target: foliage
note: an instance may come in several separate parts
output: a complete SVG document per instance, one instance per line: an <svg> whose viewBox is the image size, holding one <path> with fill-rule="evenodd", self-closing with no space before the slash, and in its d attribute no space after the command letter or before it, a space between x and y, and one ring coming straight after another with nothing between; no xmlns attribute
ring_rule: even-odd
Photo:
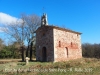
<svg viewBox="0 0 100 75"><path fill-rule="evenodd" d="M18 42L13 42L13 43L7 46L3 46L5 47L1 48L0 53L0 58L4 59L5 58L21 58L21 50L20 46ZM32 50L32 55L33 53L32 58L34 58L36 57L36 49L34 45L32 48L33 52ZM26 47L24 45L24 50L26 50Z"/></svg>
<svg viewBox="0 0 100 75"><path fill-rule="evenodd" d="M82 44L82 52L84 57L99 58L100 58L100 44L95 44L86 43Z"/></svg>
<svg viewBox="0 0 100 75"><path fill-rule="evenodd" d="M11 57L11 51L9 51L4 48L4 49L0 51L0 57L3 58L7 58Z"/></svg>
<svg viewBox="0 0 100 75"><path fill-rule="evenodd" d="M12 23L8 25L5 26L6 29L4 29L4 32L8 34L10 36L11 40L13 40L19 42L20 48L21 46L21 51L22 61L25 61L25 51L23 47L25 46L23 45L27 45L26 57L29 57L28 54L29 49L30 51L30 60L32 60L32 52L33 42L37 41L35 40L36 38L35 39L36 34L35 33L38 27L40 27L40 17L36 15L35 14L31 15L22 14L20 19L15 22L17 23Z"/></svg>
<svg viewBox="0 0 100 75"><path fill-rule="evenodd" d="M0 37L0 50L3 48L4 44L2 43L4 43L2 39Z"/></svg>
<svg viewBox="0 0 100 75"><path fill-rule="evenodd" d="M12 45L6 46L3 47L0 52L0 58L20 58L19 53L20 55L19 48L17 47L13 44Z"/></svg>

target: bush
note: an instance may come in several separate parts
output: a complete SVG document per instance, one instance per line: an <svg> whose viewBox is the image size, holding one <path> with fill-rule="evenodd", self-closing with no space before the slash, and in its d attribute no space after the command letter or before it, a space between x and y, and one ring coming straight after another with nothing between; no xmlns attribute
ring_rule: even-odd
<svg viewBox="0 0 100 75"><path fill-rule="evenodd" d="M86 43L82 44L82 51L83 57L96 58L100 58L100 44L93 44Z"/></svg>
<svg viewBox="0 0 100 75"><path fill-rule="evenodd" d="M0 52L0 58L19 58L19 54L18 49L13 46L5 46Z"/></svg>

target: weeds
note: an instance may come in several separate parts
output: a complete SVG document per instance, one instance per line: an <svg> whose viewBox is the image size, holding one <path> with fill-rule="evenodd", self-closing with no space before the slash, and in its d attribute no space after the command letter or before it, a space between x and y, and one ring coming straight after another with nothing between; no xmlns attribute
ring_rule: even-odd
<svg viewBox="0 0 100 75"><path fill-rule="evenodd" d="M27 74L32 75L98 75L100 74L99 70L100 72L100 61L99 59L89 58L81 58L83 59L79 59L63 62L54 62L56 63L48 62L43 62L45 63L41 62L29 62L29 64L27 65L25 65L25 62L13 62L2 64L0 64L0 74L9 75L29 75ZM8 67L11 68L12 68L18 71L14 72L13 71L12 69L11 72L4 72L4 69Z"/></svg>

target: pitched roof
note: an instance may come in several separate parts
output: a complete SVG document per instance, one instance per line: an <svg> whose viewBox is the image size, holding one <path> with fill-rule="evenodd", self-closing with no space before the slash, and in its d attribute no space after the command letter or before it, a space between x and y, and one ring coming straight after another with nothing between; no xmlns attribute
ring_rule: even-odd
<svg viewBox="0 0 100 75"><path fill-rule="evenodd" d="M49 25L50 26L46 25L49 27L52 27L56 29L65 31L74 33L78 34L82 34L82 33L74 31L69 29L63 28L57 26L53 26Z"/></svg>
<svg viewBox="0 0 100 75"><path fill-rule="evenodd" d="M47 27L54 28L56 29L65 31L74 33L79 34L83 34L79 32L78 32L68 29L55 26L49 25L45 25L47 26L41 26L43 27ZM41 27L40 27L40 28L41 28Z"/></svg>

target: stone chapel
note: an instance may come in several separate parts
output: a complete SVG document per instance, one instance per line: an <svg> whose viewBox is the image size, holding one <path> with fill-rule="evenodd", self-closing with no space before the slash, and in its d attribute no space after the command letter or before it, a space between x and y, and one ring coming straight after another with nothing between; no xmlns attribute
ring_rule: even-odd
<svg viewBox="0 0 100 75"><path fill-rule="evenodd" d="M56 26L48 25L47 16L46 14L43 14L41 18L41 27L38 28L36 32L36 60L39 61L48 62L46 61L50 62L49 61L53 62L64 61L80 58L82 58L82 54L81 41L81 34L82 33L71 30L63 28L61 28Z"/></svg>

